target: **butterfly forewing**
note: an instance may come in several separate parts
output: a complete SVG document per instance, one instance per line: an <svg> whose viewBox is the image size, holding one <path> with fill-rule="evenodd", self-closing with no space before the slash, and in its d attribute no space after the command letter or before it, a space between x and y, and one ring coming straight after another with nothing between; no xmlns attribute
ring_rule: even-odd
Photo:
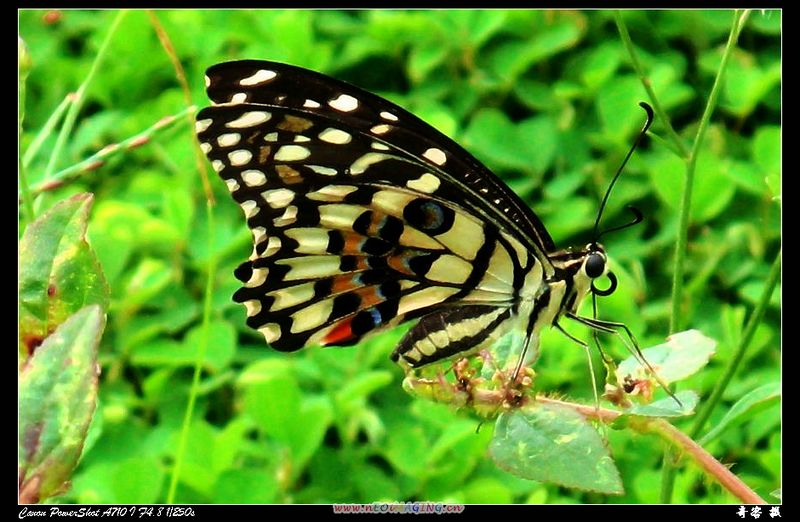
<svg viewBox="0 0 800 522"><path fill-rule="evenodd" d="M311 344L352 345L366 335L410 319L425 316L395 353L413 365L430 362L477 346L505 327L515 311L523 285L531 296L553 268L545 254L553 249L552 240L527 206L465 150L417 118L385 100L350 85L304 69L270 62L246 61L215 65L208 70L208 94L217 104L198 113L197 131L202 147L245 214L255 242L251 258L237 269L236 276L245 284L233 297L247 307L248 325L261 331L274 348L291 351Z"/></svg>
<svg viewBox="0 0 800 522"><path fill-rule="evenodd" d="M506 229L516 232L517 239L542 258L555 249L551 238L539 219L524 202L489 170L459 145L406 110L380 97L352 85L312 71L285 64L253 60L244 60L213 65L207 72L209 97L216 103L249 103L290 109L307 114L314 114L330 119L342 129L356 131L373 140L387 144L436 170L438 176L449 179L450 183L440 188L442 197L461 203L467 194L473 195L464 204L500 224ZM389 182L396 182L401 175L396 174Z"/></svg>

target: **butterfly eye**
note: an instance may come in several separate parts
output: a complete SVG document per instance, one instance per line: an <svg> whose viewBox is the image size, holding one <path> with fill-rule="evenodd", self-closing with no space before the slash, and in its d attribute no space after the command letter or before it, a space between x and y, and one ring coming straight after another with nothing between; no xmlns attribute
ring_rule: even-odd
<svg viewBox="0 0 800 522"><path fill-rule="evenodd" d="M585 271L588 277L594 279L601 276L605 272L606 258L600 254L595 252L596 253L590 253L585 263Z"/></svg>

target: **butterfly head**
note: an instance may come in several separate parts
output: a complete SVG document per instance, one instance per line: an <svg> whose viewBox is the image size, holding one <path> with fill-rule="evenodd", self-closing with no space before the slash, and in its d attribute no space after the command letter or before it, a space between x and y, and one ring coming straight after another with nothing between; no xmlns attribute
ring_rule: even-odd
<svg viewBox="0 0 800 522"><path fill-rule="evenodd" d="M556 278L570 282L567 286L568 292L565 297L566 309L575 313L583 299L590 293L600 296L607 296L614 292L617 286L617 279L609 269L609 260L603 245L597 242L593 242L580 249L575 250L569 249L551 255L551 260L556 268ZM609 280L610 285L604 289L596 286L596 282L604 276Z"/></svg>

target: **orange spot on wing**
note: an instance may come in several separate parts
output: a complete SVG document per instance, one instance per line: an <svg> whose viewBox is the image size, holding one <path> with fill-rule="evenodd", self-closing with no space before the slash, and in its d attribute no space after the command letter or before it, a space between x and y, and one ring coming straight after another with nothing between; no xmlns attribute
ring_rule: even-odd
<svg viewBox="0 0 800 522"><path fill-rule="evenodd" d="M348 254L361 254L360 245L364 237L358 234L350 233L345 235L345 241L343 249L343 253Z"/></svg>
<svg viewBox="0 0 800 522"><path fill-rule="evenodd" d="M413 275L413 273L406 264L405 261L409 256L406 254L401 254L397 255L392 255L387 258L387 263L389 267L402 274Z"/></svg>
<svg viewBox="0 0 800 522"><path fill-rule="evenodd" d="M320 343L324 345L334 345L350 341L355 338L351 326L352 318L347 319L342 321L332 329L328 333Z"/></svg>
<svg viewBox="0 0 800 522"><path fill-rule="evenodd" d="M332 294L336 294L353 290L359 286L354 282L354 276L340 276L334 278L333 281L331 291Z"/></svg>
<svg viewBox="0 0 800 522"><path fill-rule="evenodd" d="M367 287L357 290L356 292L361 298L361 302L359 306L359 310L370 308L375 305L384 301L384 299L379 296L377 292L378 286L370 286L372 287Z"/></svg>

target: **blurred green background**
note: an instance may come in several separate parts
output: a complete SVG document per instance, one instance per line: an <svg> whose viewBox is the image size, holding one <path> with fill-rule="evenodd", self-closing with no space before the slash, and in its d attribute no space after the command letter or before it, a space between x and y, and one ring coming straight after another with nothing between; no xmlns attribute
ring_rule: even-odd
<svg viewBox="0 0 800 522"><path fill-rule="evenodd" d="M246 328L244 308L230 300L238 284L231 271L250 254L250 235L240 211L206 163L216 200L214 244L209 244L204 195L188 123L181 122L78 180L38 198L38 213L70 194L89 190L96 195L89 233L113 293L101 352L100 404L70 490L55 502L164 503L177 445L200 329L203 291L210 258L217 260L209 346L176 500L189 503L313 503L421 500L474 503L646 503L659 501L662 441L625 431L606 431L627 491L623 497L605 497L518 479L496 468L486 455L493 426L468 414L409 396L401 389L402 373L388 358L405 327L350 348L311 349L286 355L266 348L261 335ZM194 105L205 106L203 70L218 61L253 58L282 61L319 70L389 98L458 140L529 202L560 247L587 243L601 196L644 118L637 102L647 99L609 11L156 11L187 74ZM682 387L708 395L729 359L780 246L781 12L751 12L729 63L719 101L698 160L688 250L683 329L696 328L720 342L713 363ZM603 238L621 287L600 304L600 317L627 323L645 347L660 343L668 334L672 272L684 163L659 140L645 140L616 186L604 219L608 225L629 219L623 206L633 204L645 213L645 224ZM133 11L124 17L87 91L87 99L57 167L64 169L106 146L132 136L187 107L173 68L145 12ZM623 17L654 90L680 136L691 145L733 21L732 11L689 11L625 11ZM19 11L19 30L33 61L26 88L21 150L25 150L61 101L84 81L117 11ZM772 404L725 431L706 447L769 502L781 486L780 405ZM739 398L759 386L780 381L780 291L776 292L739 372L708 423L711 428ZM591 404L593 394L584 351L555 331L543 336L536 389ZM678 473L673 501L684 503L736 502L691 464ZM33 185L40 179L55 140L52 136L27 169ZM604 344L617 359L627 356L623 347L608 339ZM663 137L665 128L656 120L652 132ZM585 328L569 328L575 334L588 339ZM685 431L692 420L676 422Z"/></svg>

